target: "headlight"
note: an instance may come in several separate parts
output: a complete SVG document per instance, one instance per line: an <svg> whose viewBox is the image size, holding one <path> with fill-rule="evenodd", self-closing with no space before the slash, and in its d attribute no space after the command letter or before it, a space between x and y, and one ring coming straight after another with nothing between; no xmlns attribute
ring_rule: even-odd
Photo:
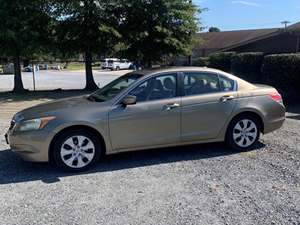
<svg viewBox="0 0 300 225"><path fill-rule="evenodd" d="M20 122L21 123L17 125L16 128L17 131L24 131L39 130L44 128L51 120L55 119L55 117L44 117L46 118L42 118L27 120Z"/></svg>

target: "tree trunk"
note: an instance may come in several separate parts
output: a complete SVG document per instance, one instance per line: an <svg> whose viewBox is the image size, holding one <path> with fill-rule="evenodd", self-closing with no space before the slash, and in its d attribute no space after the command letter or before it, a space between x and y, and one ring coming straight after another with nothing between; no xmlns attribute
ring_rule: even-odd
<svg viewBox="0 0 300 225"><path fill-rule="evenodd" d="M24 93L25 91L22 80L21 69L20 60L20 56L18 55L14 57L14 87L13 92L20 93Z"/></svg>
<svg viewBox="0 0 300 225"><path fill-rule="evenodd" d="M86 79L86 85L85 90L93 91L98 89L99 88L96 84L94 80L92 69L92 56L91 52L87 51L85 53L85 61Z"/></svg>

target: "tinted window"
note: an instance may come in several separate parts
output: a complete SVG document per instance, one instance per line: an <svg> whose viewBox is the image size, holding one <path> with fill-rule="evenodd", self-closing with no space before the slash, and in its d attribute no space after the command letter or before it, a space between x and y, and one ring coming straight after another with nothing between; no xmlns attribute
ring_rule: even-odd
<svg viewBox="0 0 300 225"><path fill-rule="evenodd" d="M219 80L218 75L214 74L206 73L185 73L184 76L184 92L186 96L195 95L205 94L219 92L220 90Z"/></svg>
<svg viewBox="0 0 300 225"><path fill-rule="evenodd" d="M164 75L153 78L152 78L144 82L136 88L129 93L129 95L133 95L137 97L137 102L166 99L176 97L176 75Z"/></svg>
<svg viewBox="0 0 300 225"><path fill-rule="evenodd" d="M223 76L221 76L219 77L220 83L221 92L222 91L226 91L224 92L230 91L234 91L234 86L235 82L232 80Z"/></svg>

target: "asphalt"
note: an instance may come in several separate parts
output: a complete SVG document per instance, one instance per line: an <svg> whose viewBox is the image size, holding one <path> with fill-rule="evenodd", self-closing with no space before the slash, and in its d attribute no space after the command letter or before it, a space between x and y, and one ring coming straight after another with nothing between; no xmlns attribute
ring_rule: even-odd
<svg viewBox="0 0 300 225"><path fill-rule="evenodd" d="M55 71L53 70L43 71L44 70L36 72L35 77L35 82L36 90L45 90L64 89L68 90L69 89L81 89L85 87L85 71ZM93 71L95 81L97 85L101 87L105 85L113 80L126 73L131 72L128 70L115 71L103 70L104 71L97 70ZM14 81L14 75L0 75L0 92L9 91L13 89ZM33 74L30 72L23 72L22 75L23 84L26 89L32 90L34 89L33 80Z"/></svg>

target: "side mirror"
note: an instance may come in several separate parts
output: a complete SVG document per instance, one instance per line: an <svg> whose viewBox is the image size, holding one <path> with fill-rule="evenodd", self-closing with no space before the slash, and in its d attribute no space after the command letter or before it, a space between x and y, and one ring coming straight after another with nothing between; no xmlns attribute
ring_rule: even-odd
<svg viewBox="0 0 300 225"><path fill-rule="evenodd" d="M122 101L122 104L125 106L132 105L136 104L137 100L137 97L132 95L130 95L126 96Z"/></svg>

